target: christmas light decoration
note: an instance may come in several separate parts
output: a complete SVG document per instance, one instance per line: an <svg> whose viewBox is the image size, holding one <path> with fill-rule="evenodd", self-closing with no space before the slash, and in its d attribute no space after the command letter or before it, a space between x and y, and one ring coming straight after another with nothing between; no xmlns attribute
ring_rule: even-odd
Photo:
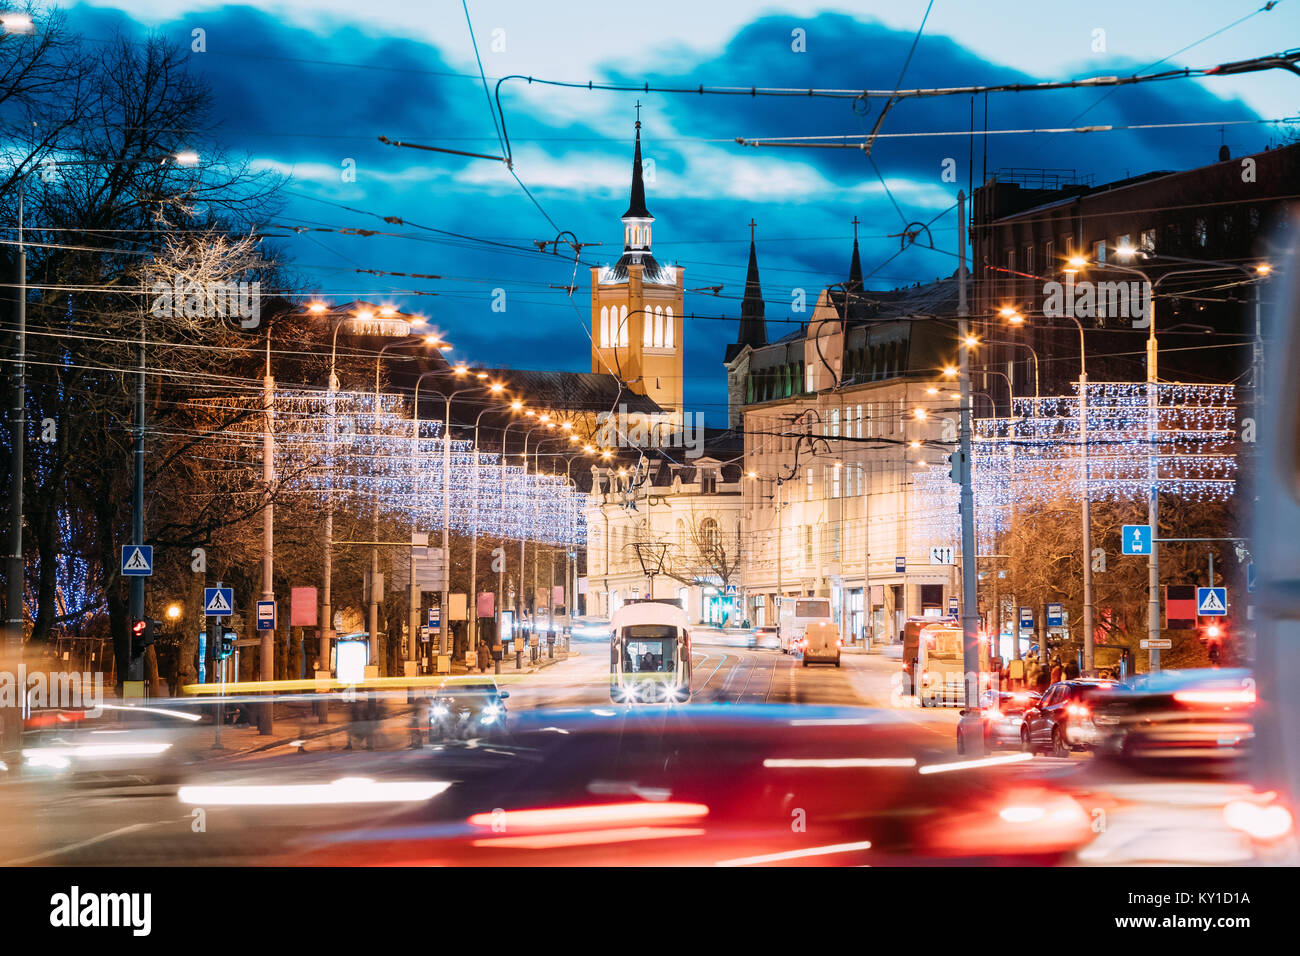
<svg viewBox="0 0 1300 956"><path fill-rule="evenodd" d="M1235 493L1237 466L1233 445L1236 439L1235 391L1232 385L1193 385L1166 383L1155 385L1156 409L1149 408L1146 383L1089 383L1087 398L1087 482L1080 431L1078 385L1073 395L1013 400L1013 417L974 420L973 471L977 535L980 551L992 551L997 535L1006 529L1012 507L1081 500L1085 492L1091 501L1141 501L1149 494L1153 471L1158 492L1191 501L1225 501ZM932 465L914 476L911 507L912 542L919 548L955 542L959 533L958 487L949 480L946 466Z"/></svg>
<svg viewBox="0 0 1300 956"><path fill-rule="evenodd" d="M382 513L412 522L418 529L441 530L443 517L443 422L421 419L417 439L408 403L396 396L357 392L281 389L275 395L272 409L279 489L333 497L337 503L367 504L377 497ZM563 476L529 473L521 466L502 463L499 454L474 451L469 441L451 440L449 484L449 528L459 533L563 545L581 545L587 536L582 499ZM261 397L234 397L201 402L206 415L234 421L205 435L205 464L219 493L261 493L260 462L264 414Z"/></svg>

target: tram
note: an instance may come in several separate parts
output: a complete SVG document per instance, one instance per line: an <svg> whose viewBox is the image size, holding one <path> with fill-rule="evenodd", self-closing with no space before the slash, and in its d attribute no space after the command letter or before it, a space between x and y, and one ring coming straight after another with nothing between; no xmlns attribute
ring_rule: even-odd
<svg viewBox="0 0 1300 956"><path fill-rule="evenodd" d="M690 699L692 666L688 615L676 599L640 599L627 601L611 615L610 697L613 702L622 704L681 703Z"/></svg>

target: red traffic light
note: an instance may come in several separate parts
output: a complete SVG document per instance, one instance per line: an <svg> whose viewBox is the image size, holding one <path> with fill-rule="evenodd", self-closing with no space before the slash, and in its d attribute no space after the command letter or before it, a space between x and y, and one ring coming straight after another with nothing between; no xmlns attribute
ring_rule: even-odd
<svg viewBox="0 0 1300 956"><path fill-rule="evenodd" d="M1211 623L1205 629L1205 636L1212 640L1218 640L1222 635L1222 629L1219 624Z"/></svg>
<svg viewBox="0 0 1300 956"><path fill-rule="evenodd" d="M135 620L132 625L132 631L133 635L139 637L144 635L147 627L147 621L143 620Z"/></svg>

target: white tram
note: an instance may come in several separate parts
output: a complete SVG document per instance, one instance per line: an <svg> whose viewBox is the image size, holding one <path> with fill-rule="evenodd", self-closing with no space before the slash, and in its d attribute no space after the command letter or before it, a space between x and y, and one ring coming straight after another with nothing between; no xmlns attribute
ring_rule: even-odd
<svg viewBox="0 0 1300 956"><path fill-rule="evenodd" d="M660 703L681 703L689 700L691 691L691 671L692 667L688 616L676 599L641 599L626 602L611 615L610 695L613 702L625 704Z"/></svg>

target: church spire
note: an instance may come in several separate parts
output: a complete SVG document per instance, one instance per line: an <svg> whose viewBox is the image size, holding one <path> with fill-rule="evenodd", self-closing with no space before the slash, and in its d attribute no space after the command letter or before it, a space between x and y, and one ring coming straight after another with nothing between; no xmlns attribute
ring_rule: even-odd
<svg viewBox="0 0 1300 956"><path fill-rule="evenodd" d="M761 290L754 237L755 222L751 219L751 240L747 275L744 294L741 305L741 313L738 339L736 344L742 346L760 347L767 344L765 321L765 309Z"/></svg>
<svg viewBox="0 0 1300 956"><path fill-rule="evenodd" d="M653 217L646 207L645 194L642 171L642 159L641 150L639 110L641 106L638 100L637 104L638 118L635 124L636 134L632 176L631 197L629 208L623 215L623 219L633 218L644 219L652 219Z"/></svg>
<svg viewBox="0 0 1300 956"><path fill-rule="evenodd" d="M857 230L859 222L855 214L853 221L854 233L854 241L850 268L849 283L850 288L854 290L861 290L863 285L862 269L860 260Z"/></svg>

